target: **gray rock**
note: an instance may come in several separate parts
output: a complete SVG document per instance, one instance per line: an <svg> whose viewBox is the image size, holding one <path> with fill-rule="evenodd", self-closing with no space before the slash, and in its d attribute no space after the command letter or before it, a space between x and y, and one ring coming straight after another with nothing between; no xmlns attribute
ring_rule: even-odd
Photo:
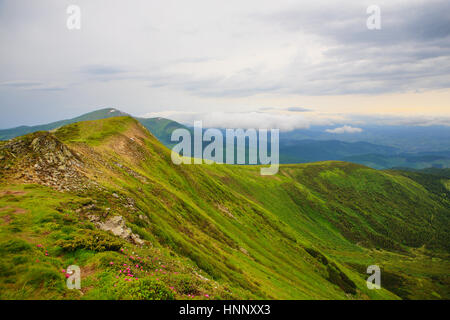
<svg viewBox="0 0 450 320"><path fill-rule="evenodd" d="M104 222L101 222L99 217L95 215L88 215L89 219L100 229L106 231L110 231L115 235L141 246L144 244L144 240L140 239L139 235L133 233L130 228L126 227L125 221L123 217L119 215L118 216L114 216L110 218Z"/></svg>

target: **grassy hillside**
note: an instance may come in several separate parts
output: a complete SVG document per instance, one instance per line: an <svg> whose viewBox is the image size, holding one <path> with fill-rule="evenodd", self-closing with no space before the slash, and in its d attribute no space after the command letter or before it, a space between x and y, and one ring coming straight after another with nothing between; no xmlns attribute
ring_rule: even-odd
<svg viewBox="0 0 450 320"><path fill-rule="evenodd" d="M0 140L7 140L27 134L39 131L48 131L56 129L66 125L82 121L99 120L114 117L119 117L129 115L121 111L111 108L105 108L84 114L78 117L41 125L33 126L24 126L8 129L0 130ZM184 126L174 121L162 118L138 118L141 123L166 146L172 145L170 139L172 131L178 128L185 128Z"/></svg>
<svg viewBox="0 0 450 320"><path fill-rule="evenodd" d="M345 157L363 155L372 153L388 155L395 154L397 149L390 147L363 142L354 142L352 143L335 140L319 141L321 140L282 140L280 147L281 161L284 163L289 163L308 162L328 160L340 160ZM294 162L289 162L289 158L295 160Z"/></svg>
<svg viewBox="0 0 450 320"><path fill-rule="evenodd" d="M27 134L39 131L47 131L55 129L63 126L69 124L81 121L96 120L127 115L126 113L110 108L105 108L84 114L78 117L73 118L46 124L34 126L22 126L14 128L8 129L0 130L0 140L6 140L10 139Z"/></svg>
<svg viewBox="0 0 450 320"><path fill-rule="evenodd" d="M177 129L182 128L189 129L177 122L168 119L157 117L159 118L137 118L140 123L147 129L164 145L170 148L175 145L171 140L171 136L173 131Z"/></svg>
<svg viewBox="0 0 450 320"><path fill-rule="evenodd" d="M39 132L0 143L0 298L110 299L350 299L449 298L449 204L446 196L399 172L383 172L344 162L326 162L298 165L283 165L276 176L260 176L258 166L196 165L173 165L170 158L170 152L135 119L128 117L71 123L51 133ZM80 292L65 289L64 269L71 264L81 266L82 288ZM374 263L382 267L382 290L367 290L365 269Z"/></svg>

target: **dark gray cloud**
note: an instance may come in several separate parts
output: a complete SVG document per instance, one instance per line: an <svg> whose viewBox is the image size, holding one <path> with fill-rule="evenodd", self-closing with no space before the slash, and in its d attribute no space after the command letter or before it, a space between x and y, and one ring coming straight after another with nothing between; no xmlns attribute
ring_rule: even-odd
<svg viewBox="0 0 450 320"><path fill-rule="evenodd" d="M312 110L301 107L289 107L285 110L292 112L308 112L312 111Z"/></svg>
<svg viewBox="0 0 450 320"><path fill-rule="evenodd" d="M286 10L266 15L253 16L257 19L278 25L289 31L301 31L327 38L348 45L352 43L375 44L379 47L408 42L431 42L436 40L445 41L444 45L448 47L448 38L450 34L450 2L445 0L429 0L427 1L411 1L405 2L389 1L380 1L382 29L376 31L367 29L366 25L367 17L366 10L369 4L365 1L346 3L331 3L324 6L315 6L305 7L300 4L296 7L292 7Z"/></svg>
<svg viewBox="0 0 450 320"><path fill-rule="evenodd" d="M55 86L54 87L50 86L48 87L39 87L33 88L30 90L39 91L50 91L48 92L57 91L63 91L67 89L68 88Z"/></svg>
<svg viewBox="0 0 450 320"><path fill-rule="evenodd" d="M97 76L97 75L101 76L106 75L116 75L125 72L122 68L114 66L106 65L88 65L90 66L86 66L82 67L81 71L84 73L91 75Z"/></svg>
<svg viewBox="0 0 450 320"><path fill-rule="evenodd" d="M429 0L431 1L385 2L381 6L382 30L369 30L366 26L368 3L362 2L331 3L306 6L302 3L277 12L266 14L250 14L249 18L272 28L277 27L291 34L301 33L315 36L317 43L326 47L319 53L322 58L318 64L305 60L303 50L275 75L262 68L244 68L231 77L211 76L205 78L182 75L160 76L169 81L157 82L154 86L174 86L188 91L196 95L210 97L241 97L267 93L315 95L366 94L377 94L450 88L450 2L446 0Z"/></svg>
<svg viewBox="0 0 450 320"><path fill-rule="evenodd" d="M301 7L257 17L266 23L273 23L290 32L305 32L317 36L318 41L326 41L329 47L322 52L324 60L317 64L305 64L301 56L289 65L288 78L298 78L297 74L302 74L297 87L292 86L286 91L307 95L352 94L359 93L372 94L446 88L450 87L450 1L434 0L419 2L405 2L398 5L394 2L381 6L382 30L367 30L365 9L368 7L363 2L349 5L322 6L306 8Z"/></svg>
<svg viewBox="0 0 450 320"><path fill-rule="evenodd" d="M37 91L61 91L66 89L65 87L56 85L48 84L42 82L22 81L6 81L4 82L0 82L0 87L18 89L18 90Z"/></svg>
<svg viewBox="0 0 450 320"><path fill-rule="evenodd" d="M8 81L4 82L0 82L0 86L7 87L24 88L28 88L42 85L42 83L38 82L17 81L16 81Z"/></svg>

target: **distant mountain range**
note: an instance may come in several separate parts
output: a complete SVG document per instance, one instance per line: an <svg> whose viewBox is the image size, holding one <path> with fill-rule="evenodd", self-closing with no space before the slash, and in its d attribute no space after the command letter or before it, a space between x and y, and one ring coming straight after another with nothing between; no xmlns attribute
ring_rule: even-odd
<svg viewBox="0 0 450 320"><path fill-rule="evenodd" d="M396 148L400 153L410 153L429 152L446 151L450 151L450 126L444 126L440 125L430 126L396 125L361 125L362 131L358 132L337 134L328 132L329 126L312 126L307 129L299 129L280 133L280 140L338 140L346 142L357 142L362 141Z"/></svg>
<svg viewBox="0 0 450 320"><path fill-rule="evenodd" d="M348 134L338 134L327 133L324 127L316 127L306 130L297 130L280 133L280 163L303 163L332 160L346 161L364 165L378 169L384 169L397 167L419 169L435 167L440 168L450 168L450 127L430 127L374 126L366 128L363 132ZM106 119L106 118L129 115L125 112L112 108L105 108L73 118L36 126L22 126L10 129L0 130L0 140L6 140L32 132L53 130L65 125L81 121ZM159 118L146 118L136 117L159 141L169 148L173 147L175 143L170 140L173 131L178 128L191 129L171 119Z"/></svg>

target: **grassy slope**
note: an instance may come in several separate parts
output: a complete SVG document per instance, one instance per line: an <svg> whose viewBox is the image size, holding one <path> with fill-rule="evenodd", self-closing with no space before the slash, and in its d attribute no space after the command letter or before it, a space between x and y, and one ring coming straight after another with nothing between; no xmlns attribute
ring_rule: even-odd
<svg viewBox="0 0 450 320"><path fill-rule="evenodd" d="M102 190L74 193L59 193L47 187L18 183L5 176L8 181L0 186L0 216L4 222L0 227L0 278L1 298L80 298L76 293L64 289L61 269L75 262L82 267L84 298L190 298L189 294L204 298L206 293L213 298L342 299L449 298L448 264L448 203L418 183L400 174L377 171L353 164L337 162L282 166L278 175L261 177L258 167L217 165L189 166L172 165L169 152L135 120L127 117L77 123L59 129L54 135L80 154L86 165L86 175L103 186ZM94 214L124 215L129 227L147 241L147 245L140 249L119 239L109 239L107 233L99 231L92 237L94 227L82 214L85 207L93 204L96 208ZM117 277L119 265L130 262L129 256L117 251L120 246L145 259L143 271L133 271L141 280L124 281L122 276ZM365 268L372 263L382 266L382 287L390 290L367 290ZM116 247L107 248L91 245L95 237L118 243ZM134 199L135 211L125 206L128 198ZM72 251L66 247L81 237ZM148 292L147 296L139 296L138 292ZM205 281L197 272L212 280Z"/></svg>
<svg viewBox="0 0 450 320"><path fill-rule="evenodd" d="M39 131L46 131L55 129L63 126L69 124L81 121L96 120L113 117L123 116L127 115L122 112L115 109L109 108L102 109L87 113L75 118L63 120L51 123L41 125L33 126L22 126L8 129L0 130L0 140L6 140L23 135Z"/></svg>
<svg viewBox="0 0 450 320"><path fill-rule="evenodd" d="M87 113L75 118L68 119L46 124L34 126L22 126L14 128L0 130L0 141L10 139L27 134L39 131L47 131L56 129L66 125L82 121L97 120L113 117L117 117L126 116L127 114L121 111L111 108L102 109ZM170 139L172 131L178 128L186 128L186 127L174 121L168 119L157 117L159 118L137 118L144 126L166 146L172 146L173 142Z"/></svg>
<svg viewBox="0 0 450 320"><path fill-rule="evenodd" d="M148 129L161 143L170 148L176 144L169 139L171 139L171 135L173 131L180 128L189 129L177 122L168 119L162 118L137 118L138 121L144 125L144 127Z"/></svg>

